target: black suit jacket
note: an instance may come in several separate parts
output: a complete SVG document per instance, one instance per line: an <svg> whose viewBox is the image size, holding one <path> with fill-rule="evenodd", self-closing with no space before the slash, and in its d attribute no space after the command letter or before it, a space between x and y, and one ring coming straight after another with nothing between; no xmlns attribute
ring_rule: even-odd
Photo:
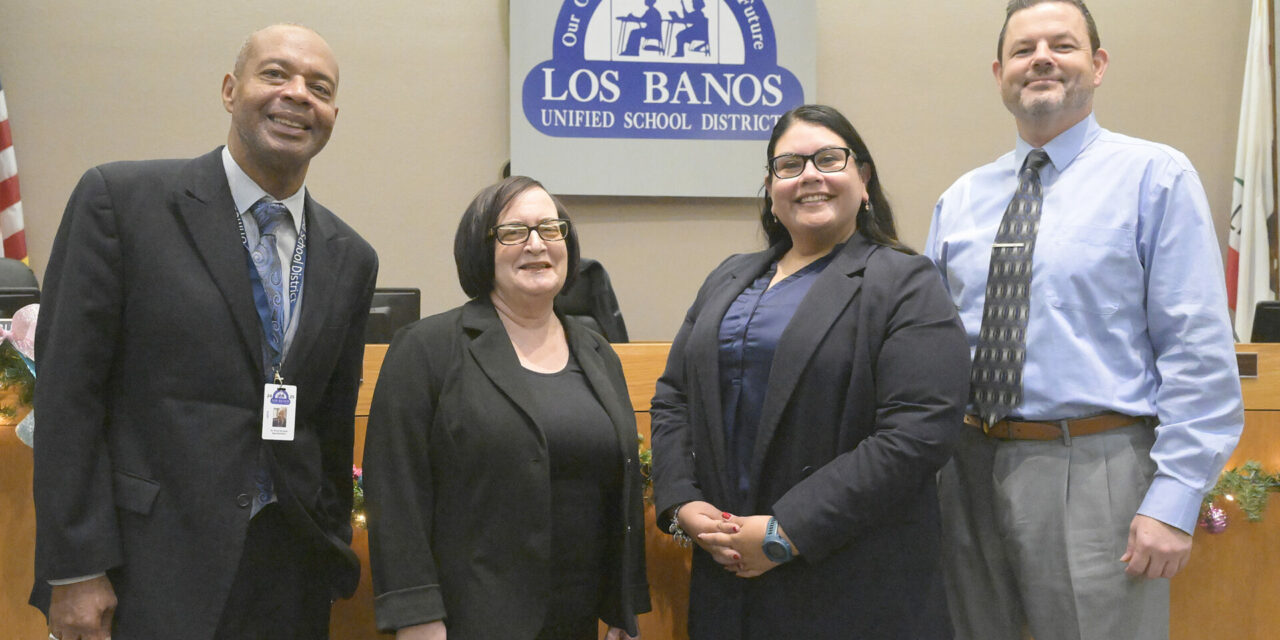
<svg viewBox="0 0 1280 640"><path fill-rule="evenodd" d="M203 637L213 635L237 567L249 519L254 472L265 460L286 516L308 542L328 557L331 595L350 595L360 570L349 547L354 406L362 367L362 335L378 267L374 250L328 210L307 197L308 255L298 329L282 369L285 382L298 386L299 411L294 441L265 443L260 437L263 393L262 329L253 301L247 260L220 154L217 150L196 159L114 163L88 170L73 193L56 237L46 275L36 340L40 379L34 403L41 422L35 437L36 575L33 604L48 606L46 580L107 572L119 598L116 637Z"/></svg>
<svg viewBox="0 0 1280 640"><path fill-rule="evenodd" d="M700 499L738 515L774 514L803 555L753 580L736 579L695 546L690 608L692 638L839 638L919 640L950 637L937 557L939 523L933 476L949 457L951 441L962 427L969 359L964 333L936 270L928 260L876 245L855 233L815 282L777 343L752 461L750 496L738 496L728 470L721 403L718 330L731 302L780 255L781 248L729 258L708 276L676 337L652 404L655 500L664 532L672 505Z"/></svg>
<svg viewBox="0 0 1280 640"><path fill-rule="evenodd" d="M534 406L529 389L521 382L519 361L506 331L487 297L420 321L398 332L386 355L373 401L365 446L364 480L370 525L370 555L378 627L387 630L446 618L450 640L535 637L542 625L547 606L552 549L549 458L544 431L522 407ZM610 417L624 465L622 501L607 544L607 570L598 617L635 634L633 616L650 609L644 562L642 480L638 467L636 425L619 359L603 338L562 316L569 346L597 399Z"/></svg>

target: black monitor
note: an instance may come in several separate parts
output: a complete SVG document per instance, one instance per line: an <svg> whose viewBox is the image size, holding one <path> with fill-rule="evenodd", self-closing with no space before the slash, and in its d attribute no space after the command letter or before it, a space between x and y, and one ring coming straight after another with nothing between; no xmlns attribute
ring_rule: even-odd
<svg viewBox="0 0 1280 640"><path fill-rule="evenodd" d="M30 304L37 304L40 300L40 292L38 287L0 287L0 318L11 319L18 310Z"/></svg>
<svg viewBox="0 0 1280 640"><path fill-rule="evenodd" d="M1251 343L1273 343L1280 342L1280 301L1263 301L1257 302L1252 327Z"/></svg>
<svg viewBox="0 0 1280 640"><path fill-rule="evenodd" d="M364 339L366 344L380 344L389 343L398 329L419 319L421 297L420 290L416 288L377 288L374 293Z"/></svg>

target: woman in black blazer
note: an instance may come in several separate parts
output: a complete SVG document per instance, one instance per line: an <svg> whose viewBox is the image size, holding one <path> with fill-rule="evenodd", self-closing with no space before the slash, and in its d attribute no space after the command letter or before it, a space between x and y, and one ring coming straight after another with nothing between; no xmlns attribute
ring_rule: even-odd
<svg viewBox="0 0 1280 640"><path fill-rule="evenodd" d="M421 320L397 333L386 355L372 404L364 453L364 475L377 625L404 638L493 639L596 639L598 618L609 624L608 639L638 635L636 615L650 608L644 565L643 516L634 417L618 357L602 337L553 312L553 299L577 270L578 239L561 204L532 179L516 176L481 191L464 214L455 239L455 256L463 289L473 299L461 307Z"/></svg>
<svg viewBox="0 0 1280 640"><path fill-rule="evenodd" d="M901 245L869 151L848 121L831 107L806 105L786 113L775 126L769 145L762 223L771 247L759 253L730 256L707 277L679 330L652 403L655 496L660 528L695 541L688 624L692 639L835 638L923 640L951 637L938 562L939 524L934 479L962 425L969 361L964 333L933 264Z"/></svg>

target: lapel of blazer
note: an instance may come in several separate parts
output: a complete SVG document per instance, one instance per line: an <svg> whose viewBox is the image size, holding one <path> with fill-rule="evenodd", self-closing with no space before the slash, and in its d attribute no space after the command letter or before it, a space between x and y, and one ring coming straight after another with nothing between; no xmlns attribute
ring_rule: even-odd
<svg viewBox="0 0 1280 640"><path fill-rule="evenodd" d="M545 432L524 407L534 406L536 401L528 387L520 377L521 366L510 339L495 310L487 298L475 298L464 305L462 317L463 329L469 334L476 334L467 348L486 375L512 402L535 429L540 444L546 448Z"/></svg>
<svg viewBox="0 0 1280 640"><path fill-rule="evenodd" d="M221 148L190 161L182 177L183 191L174 193L174 210L179 223L187 232L190 240L229 307L238 333L254 370L262 377L262 329L253 298L248 272L249 266L235 219L236 212L221 159Z"/></svg>
<svg viewBox="0 0 1280 640"><path fill-rule="evenodd" d="M757 501L764 459L788 402L796 390L798 381L818 347L832 326L852 301L859 290L868 257L878 247L856 232L819 276L801 302L779 339L770 372L768 388L762 408L749 471L751 479L748 505L754 505Z"/></svg>
<svg viewBox="0 0 1280 640"><path fill-rule="evenodd" d="M779 253L777 247L768 250L744 256L740 263L725 271L712 286L710 293L697 313L697 319L689 339L693 376L685 383L699 388L707 440L711 443L712 463L722 484L721 496L737 495L727 489L736 486L728 469L720 384L719 353L719 330L721 322L730 305Z"/></svg>
<svg viewBox="0 0 1280 640"><path fill-rule="evenodd" d="M298 324L289 352L282 367L286 381L298 380L298 376L306 372L304 366L311 350L317 346L318 340L330 311L338 301L334 297L338 275L343 272L347 246L346 238L340 235L332 213L317 204L308 193L305 199L304 215L306 219L307 235L305 278L303 284L302 302L297 320Z"/></svg>
<svg viewBox="0 0 1280 640"><path fill-rule="evenodd" d="M589 385L613 424L623 458L628 461L637 454L638 446L633 429L634 417L634 410L628 398L620 398L606 369L597 343L588 336L583 328L572 321L562 317L561 321L564 326L570 349L583 371Z"/></svg>

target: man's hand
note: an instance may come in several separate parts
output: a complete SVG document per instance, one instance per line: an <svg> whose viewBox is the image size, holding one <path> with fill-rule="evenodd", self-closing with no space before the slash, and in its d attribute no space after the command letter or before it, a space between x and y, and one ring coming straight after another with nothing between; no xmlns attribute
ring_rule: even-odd
<svg viewBox="0 0 1280 640"><path fill-rule="evenodd" d="M1158 578L1172 578L1188 563L1192 545L1192 536L1182 530L1150 517L1139 514L1135 516L1131 523L1126 551L1119 561L1128 563L1125 572L1132 577Z"/></svg>
<svg viewBox="0 0 1280 640"><path fill-rule="evenodd" d="M732 549L708 541L703 534L720 533L736 533L739 529L739 525L731 521L732 515L721 511L705 501L691 501L681 506L678 513L678 524L694 542L711 555L715 561L722 565L729 566L736 565L741 559L740 554Z"/></svg>
<svg viewBox="0 0 1280 640"><path fill-rule="evenodd" d="M104 575L80 582L52 587L49 615L49 630L51 635L61 640L107 640L110 636L113 617L117 601L113 588L108 578Z"/></svg>

